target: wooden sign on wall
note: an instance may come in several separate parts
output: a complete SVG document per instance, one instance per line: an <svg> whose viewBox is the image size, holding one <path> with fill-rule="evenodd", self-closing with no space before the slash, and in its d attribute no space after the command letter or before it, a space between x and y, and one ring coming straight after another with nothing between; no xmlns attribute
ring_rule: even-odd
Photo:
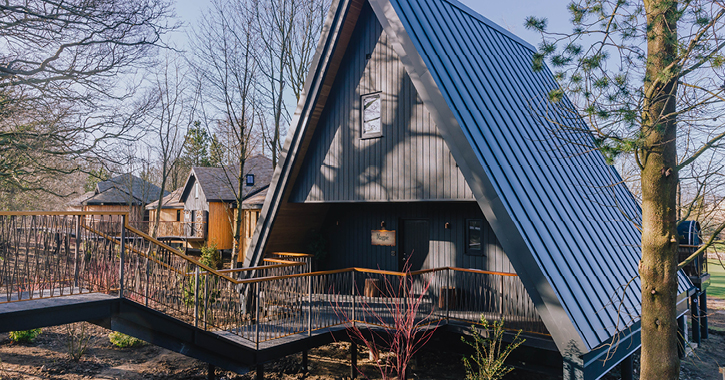
<svg viewBox="0 0 725 380"><path fill-rule="evenodd" d="M379 246L396 246L396 230L372 230L371 237L372 245Z"/></svg>

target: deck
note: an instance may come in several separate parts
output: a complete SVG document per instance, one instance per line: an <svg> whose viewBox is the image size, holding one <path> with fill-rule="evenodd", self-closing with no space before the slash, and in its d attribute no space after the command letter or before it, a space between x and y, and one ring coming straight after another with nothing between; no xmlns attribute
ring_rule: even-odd
<svg viewBox="0 0 725 380"><path fill-rule="evenodd" d="M403 322L420 331L434 329L465 332L482 317L490 321L504 319L506 329L522 331L541 347L555 348L520 280L515 274L460 268L438 268L414 272L394 272L357 268L309 273L309 255L280 253L258 267L216 271L126 223L123 213L108 214L54 213L49 214L29 213L7 215L0 213L0 322L1 330L16 330L85 320L144 339L150 342L232 370L245 371L248 366L339 339L348 339L346 329L353 325L368 331L398 329Z"/></svg>

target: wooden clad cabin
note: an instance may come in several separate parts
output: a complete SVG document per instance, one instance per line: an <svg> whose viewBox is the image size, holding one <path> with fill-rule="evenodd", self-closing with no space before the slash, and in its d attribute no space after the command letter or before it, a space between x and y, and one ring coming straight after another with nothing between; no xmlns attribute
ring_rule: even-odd
<svg viewBox="0 0 725 380"><path fill-rule="evenodd" d="M454 0L340 0L334 2L291 127L244 264L252 267L274 252L304 252L319 238L327 242L327 257L319 264L322 269L361 267L398 271L409 258L413 269L452 267L516 273L524 290L508 289L510 296L531 301L545 328L544 338L561 358L565 378L597 379L639 347L641 293L638 272L640 235L634 222L642 217L638 203L594 145L582 118L559 114L547 95L558 84L550 71L533 72L530 65L536 48ZM685 314L691 282L680 272L678 315ZM483 297L483 288L467 289L467 297ZM556 135L562 124L579 133ZM452 286L462 288L469 284L453 282Z"/></svg>
<svg viewBox="0 0 725 380"><path fill-rule="evenodd" d="M183 240L185 233L183 216L184 214L184 204L180 201L180 197L183 190L183 186L171 192L161 200L162 204L160 212L159 225L156 236L164 238L164 240ZM146 205L145 209L149 213L148 234L153 232L156 216L158 200Z"/></svg>
<svg viewBox="0 0 725 380"><path fill-rule="evenodd" d="M231 250L234 244L233 235L234 216L236 209L237 167L214 168L206 167L194 167L191 171L181 193L179 200L183 205L183 219L188 225L187 237L198 237L198 239L189 239L190 248L200 248L206 244L215 244L218 250ZM265 156L257 155L247 159L244 166L243 213L243 228L242 235L247 243L255 226L263 201L259 198L264 195L269 185L273 171L271 160Z"/></svg>

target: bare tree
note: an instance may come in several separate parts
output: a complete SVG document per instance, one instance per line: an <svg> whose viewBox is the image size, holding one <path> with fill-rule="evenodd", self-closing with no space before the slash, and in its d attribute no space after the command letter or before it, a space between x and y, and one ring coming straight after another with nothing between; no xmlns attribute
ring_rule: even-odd
<svg viewBox="0 0 725 380"><path fill-rule="evenodd" d="M302 95L306 78L317 44L327 10L329 6L329 0L253 0L256 11L256 25L262 46L256 57L262 75L259 86L265 108L271 115L271 121L267 117L259 119L263 125L262 132L266 146L270 149L273 164L276 168L279 153L282 147L284 128L291 119L289 109L296 105ZM293 95L295 103L290 108L287 103Z"/></svg>
<svg viewBox="0 0 725 380"><path fill-rule="evenodd" d="M642 347L641 379L675 379L679 377L679 367L676 313L678 282L677 269L683 265L678 259L678 194L689 194L695 206L708 189L707 183L719 175L725 131L724 41L725 1L700 0L681 2L666 0L620 1L614 0L574 1L569 7L574 28L572 33L548 33L545 19L529 18L526 26L542 33L543 41L533 61L534 69L542 70L544 59L548 58L563 88L550 91L549 100L567 112L581 112L588 123L576 131L561 124L558 134L580 145L583 140L573 141L570 136L593 136L594 146L612 161L619 157L631 157L638 173L642 207L641 224L642 258L640 262ZM725 225L721 223L712 229L707 243L697 254L712 244ZM563 96L565 92L572 96L573 105ZM681 216L692 216L687 210ZM681 191L685 185L690 191Z"/></svg>
<svg viewBox="0 0 725 380"><path fill-rule="evenodd" d="M235 171L225 170L228 182L235 194L237 207L233 218L234 252L238 252L243 245L241 233L243 212L242 207L244 196L244 168L246 160L253 149L250 145L256 124L257 95L256 91L258 68L254 56L259 44L253 25L255 13L249 2L227 2L223 0L214 0L210 10L205 13L193 36L192 47L194 54L192 61L203 102L208 102L209 108L204 107L204 119L207 124L226 123L237 151L233 156L236 160L232 162Z"/></svg>
<svg viewBox="0 0 725 380"><path fill-rule="evenodd" d="M144 108L130 105L135 86L121 85L132 71L147 64L147 58L160 44L161 36L176 26L168 23L171 3L164 1L134 0L119 2L104 0L93 2L75 0L59 2L53 0L4 1L0 6L0 40L3 47L0 57L0 149L7 164L0 167L0 188L24 191L45 190L43 184L48 177L71 173L83 169L83 160L110 147L109 140L128 136Z"/></svg>
<svg viewBox="0 0 725 380"><path fill-rule="evenodd" d="M188 97L188 85L189 81L184 66L179 58L168 53L164 58L165 60L161 66L162 71L156 75L154 82L153 95L158 103L152 127L158 139L155 147L160 161L160 189L153 227L152 236L157 237L164 195L167 182L175 167L183 150L185 131L193 121L193 108Z"/></svg>

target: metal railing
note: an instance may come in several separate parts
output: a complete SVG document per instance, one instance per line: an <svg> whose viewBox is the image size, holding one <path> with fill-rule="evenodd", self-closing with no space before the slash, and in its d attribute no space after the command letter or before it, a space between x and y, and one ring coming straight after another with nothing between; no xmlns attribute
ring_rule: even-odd
<svg viewBox="0 0 725 380"><path fill-rule="evenodd" d="M170 237L184 239L204 239L206 235L206 222L163 221L159 221L156 237L157 236L161 239L166 239ZM150 235L152 235L153 229L155 225L155 221L133 221L128 223L133 227Z"/></svg>
<svg viewBox="0 0 725 380"><path fill-rule="evenodd" d="M317 272L309 272L311 255L295 253L276 253L265 259L265 265L249 268L216 270L155 239L129 224L125 213L79 213L0 213L0 303L46 297L95 292L101 292L126 298L206 330L230 333L257 344L297 334L311 334L317 330L353 323L376 325L392 325L407 309L411 299L419 303L413 316L416 322L436 324L444 320L477 323L482 314L489 320L504 319L506 327L536 333L548 333L516 274L447 267L406 273L356 268Z"/></svg>

